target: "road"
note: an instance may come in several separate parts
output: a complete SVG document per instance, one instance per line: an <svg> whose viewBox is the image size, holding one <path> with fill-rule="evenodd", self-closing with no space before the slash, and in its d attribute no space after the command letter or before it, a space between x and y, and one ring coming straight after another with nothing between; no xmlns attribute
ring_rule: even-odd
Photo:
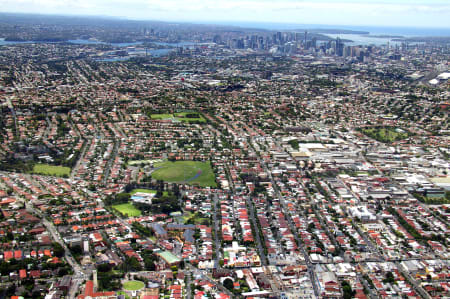
<svg viewBox="0 0 450 299"><path fill-rule="evenodd" d="M366 235L357 224L353 224L353 227L356 228L356 229L359 234L364 240L365 242L369 247L371 251L372 252L379 255L379 259L382 260L383 260L382 256L383 256L381 252L379 250L373 243Z"/></svg>
<svg viewBox="0 0 450 299"><path fill-rule="evenodd" d="M33 207L32 204L27 201L25 204L27 210L36 214L40 216L43 224L50 233L54 241L60 244L64 248L65 252L64 258L69 264L72 268L74 272L72 276L72 283L68 293L68 298L74 299L77 293L80 289L80 285L87 279L90 277L91 272L88 270L84 271L80 266L75 260L71 254L69 249L61 238L54 225L46 219L44 215L38 210Z"/></svg>
<svg viewBox="0 0 450 299"><path fill-rule="evenodd" d="M234 298L233 294L226 288L221 284L217 282L212 278L208 275L204 274L204 272L195 267L190 264L187 264L187 268L192 271L195 275L200 277L203 279L207 280L211 283L217 286L218 289L226 294L232 298Z"/></svg>
<svg viewBox="0 0 450 299"><path fill-rule="evenodd" d="M122 136L115 136L118 138L126 138L127 136L125 132L123 130L121 126L117 125L117 123L112 123L114 127Z"/></svg>
<svg viewBox="0 0 450 299"><path fill-rule="evenodd" d="M47 126L42 136L42 139L45 140L46 140L52 128L52 124L49 118L48 119L48 114L47 112L46 118Z"/></svg>
<svg viewBox="0 0 450 299"><path fill-rule="evenodd" d="M314 266L312 264L308 254L305 249L302 240L298 237L298 233L296 228L293 222L285 201L278 188L277 184L273 178L271 173L263 159L258 154L257 157L260 164L268 175L271 182L276 195L280 200L281 205L283 209L283 213L287 216L286 217L290 229L293 234L296 241L304 257L308 270L310 278L316 297L319 297L319 293L318 280L314 270Z"/></svg>
<svg viewBox="0 0 450 299"><path fill-rule="evenodd" d="M219 238L219 234L221 234L221 224L218 220L217 213L220 212L220 204L218 209L217 210L217 206L219 202L218 194L214 194L213 197L213 202L212 204L214 209L213 216L214 239L215 245L215 251L216 255L214 268L219 269L220 265L219 261L221 258L222 251L221 250L221 243Z"/></svg>
<svg viewBox="0 0 450 299"><path fill-rule="evenodd" d="M103 173L102 184L106 186L107 181L110 173L111 167L112 167L116 157L120 143L121 142L117 139L114 139L114 146L108 161L106 165Z"/></svg>
<svg viewBox="0 0 450 299"><path fill-rule="evenodd" d="M369 298L372 299L377 299L378 297L373 291L370 287L366 280L365 280L359 272L356 272L358 277L359 281L361 281L364 286L369 293Z"/></svg>
<svg viewBox="0 0 450 299"><path fill-rule="evenodd" d="M186 271L185 273L186 277L186 297L187 299L191 299L192 297L191 281L192 281L191 273L190 271Z"/></svg>
<svg viewBox="0 0 450 299"><path fill-rule="evenodd" d="M9 98L5 101L7 101L7 105L10 110L14 120L14 125L16 134L18 134L18 129L16 113L14 107L12 103L11 98Z"/></svg>
<svg viewBox="0 0 450 299"><path fill-rule="evenodd" d="M395 264L400 272L402 273L402 275L406 277L413 286L414 288L419 294L422 298L427 299L431 299L431 297L417 282L413 277L411 277L409 273L401 266L400 262L395 262Z"/></svg>
<svg viewBox="0 0 450 299"><path fill-rule="evenodd" d="M70 177L70 180L73 180L74 177L82 163L84 163L83 160L86 150L89 148L92 141L91 137L90 139L86 139L82 149L79 156L76 164L72 169Z"/></svg>
<svg viewBox="0 0 450 299"><path fill-rule="evenodd" d="M259 229L257 216L255 215L254 210L254 206L250 196L246 196L246 201L248 208L250 219L252 222L254 229L254 234L257 246L261 260L261 262L263 266L267 266L267 258L265 254L264 247L263 247L261 242Z"/></svg>

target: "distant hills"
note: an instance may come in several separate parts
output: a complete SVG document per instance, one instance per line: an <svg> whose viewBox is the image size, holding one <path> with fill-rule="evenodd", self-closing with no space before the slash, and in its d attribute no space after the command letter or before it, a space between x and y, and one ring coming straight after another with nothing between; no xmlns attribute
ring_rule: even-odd
<svg viewBox="0 0 450 299"><path fill-rule="evenodd" d="M370 32L366 31L359 31L343 29L306 29L306 31L314 33L329 34L364 34L362 35L370 34ZM301 29L298 31L305 31L305 29Z"/></svg>

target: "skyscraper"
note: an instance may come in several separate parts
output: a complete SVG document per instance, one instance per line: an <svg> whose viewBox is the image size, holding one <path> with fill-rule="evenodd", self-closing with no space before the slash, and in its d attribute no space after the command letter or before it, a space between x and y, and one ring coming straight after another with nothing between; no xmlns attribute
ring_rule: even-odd
<svg viewBox="0 0 450 299"><path fill-rule="evenodd" d="M336 43L335 54L338 56L342 57L344 53L344 44L338 36L336 39Z"/></svg>

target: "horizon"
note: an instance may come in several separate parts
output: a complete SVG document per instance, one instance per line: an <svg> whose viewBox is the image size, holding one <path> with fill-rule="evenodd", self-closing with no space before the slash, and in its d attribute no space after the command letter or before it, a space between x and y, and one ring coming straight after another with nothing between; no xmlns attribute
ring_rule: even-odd
<svg viewBox="0 0 450 299"><path fill-rule="evenodd" d="M32 13L22 12L0 12L0 14L41 16L50 17L65 17L74 18L99 19L123 21L142 22L154 22L197 25L206 25L226 26L250 29L266 30L273 31L277 30L281 31L302 30L324 30L328 29L358 31L367 31L371 35L383 34L392 35L415 36L450 36L450 27L407 26L365 25L333 24L312 24L284 22L269 22L236 20L232 21L203 21L199 20L195 21L178 20L140 19L135 19L126 17L103 15L92 15L52 13L40 13L36 12Z"/></svg>
<svg viewBox="0 0 450 299"><path fill-rule="evenodd" d="M26 13L48 15L118 18L130 20L192 23L205 24L230 24L259 23L285 25L305 25L326 26L391 27L442 29L450 29L450 4L444 0L378 0L369 2L354 0L339 1L333 0L304 1L288 0L273 2L266 0L248 0L242 1L232 0L225 3L214 0L192 0L188 1L172 0L163 1L155 0L133 0L129 1L115 0L83 0L79 1L67 0L62 3L55 0L0 0L2 4L2 13Z"/></svg>

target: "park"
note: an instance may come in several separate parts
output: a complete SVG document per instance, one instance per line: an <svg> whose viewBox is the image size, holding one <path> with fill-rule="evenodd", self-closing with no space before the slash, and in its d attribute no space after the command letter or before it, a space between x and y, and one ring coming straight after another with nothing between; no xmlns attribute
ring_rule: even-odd
<svg viewBox="0 0 450 299"><path fill-rule="evenodd" d="M111 207L118 211L122 214L129 217L137 217L141 215L141 211L135 207L132 203L126 203L122 204L114 205Z"/></svg>
<svg viewBox="0 0 450 299"><path fill-rule="evenodd" d="M196 112L179 112L181 113L177 113L169 114L168 113L162 114L151 114L151 119L165 120L170 119L177 121L185 122L190 123L205 123L206 119L200 114Z"/></svg>
<svg viewBox="0 0 450 299"><path fill-rule="evenodd" d="M141 290L145 285L142 281L138 281L135 280L131 281L127 281L123 283L123 289L129 291L134 291Z"/></svg>
<svg viewBox="0 0 450 299"><path fill-rule="evenodd" d="M153 179L174 183L179 183L191 185L197 185L203 187L217 187L214 173L212 170L210 162L188 161L178 161L174 162L166 161L168 162L156 163L154 166L156 170L151 174Z"/></svg>
<svg viewBox="0 0 450 299"><path fill-rule="evenodd" d="M373 128L363 128L362 127L361 132L367 136L376 140L380 142L387 143L393 143L393 142L405 139L408 137L408 133L400 129L392 127L381 127L379 128L375 127Z"/></svg>
<svg viewBox="0 0 450 299"><path fill-rule="evenodd" d="M52 176L67 177L70 175L71 169L68 167L61 166L57 166L46 164L37 163L33 167L32 173Z"/></svg>

